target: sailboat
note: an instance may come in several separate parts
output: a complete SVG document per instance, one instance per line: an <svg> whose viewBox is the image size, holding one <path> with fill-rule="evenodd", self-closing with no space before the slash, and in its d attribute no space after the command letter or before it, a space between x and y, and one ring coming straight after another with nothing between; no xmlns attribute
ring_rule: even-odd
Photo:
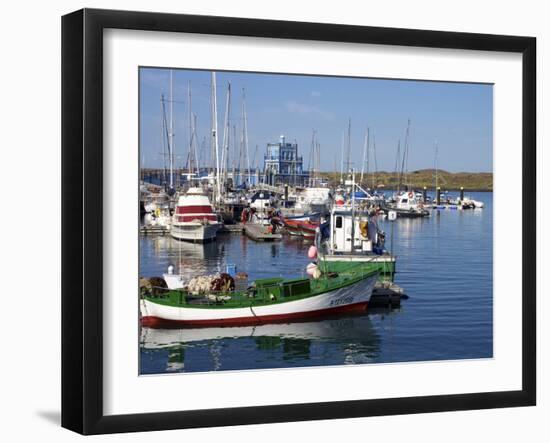
<svg viewBox="0 0 550 443"><path fill-rule="evenodd" d="M402 156L400 154L400 140L398 144L396 162L396 170L398 183L396 192L393 197L391 202L387 205L387 209L394 211L398 217L412 218L429 216L430 212L424 207L424 203L419 195L414 191L408 178L408 161L410 149L410 143L409 139L410 131L410 120L409 118L407 126ZM401 189L404 184L404 190Z"/></svg>

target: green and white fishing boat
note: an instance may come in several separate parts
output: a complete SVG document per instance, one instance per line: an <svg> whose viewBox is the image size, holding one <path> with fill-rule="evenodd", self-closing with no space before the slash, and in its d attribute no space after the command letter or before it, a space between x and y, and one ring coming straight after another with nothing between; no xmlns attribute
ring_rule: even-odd
<svg viewBox="0 0 550 443"><path fill-rule="evenodd" d="M329 219L320 226L315 239L315 243L322 262L329 262L332 268L336 272L352 263L362 263L366 269L377 270L381 281L386 282L393 282L395 273L396 258L385 246L385 233L379 229L378 224L379 215L375 208L363 208L358 205L355 196L356 190L363 191L356 185L353 171L346 183L350 197L348 202L339 205L335 204L331 209Z"/></svg>
<svg viewBox="0 0 550 443"><path fill-rule="evenodd" d="M356 312L364 312L367 308L373 289L378 278L378 271L363 263L333 264L329 262L321 262L318 266L318 270L313 277L288 279L280 278L257 279L239 291L229 284L229 288L219 291L208 289L201 291L186 286L176 289L157 289L141 294L140 307L142 325L152 327L185 326L211 326L250 325L277 322L316 317L330 314Z"/></svg>

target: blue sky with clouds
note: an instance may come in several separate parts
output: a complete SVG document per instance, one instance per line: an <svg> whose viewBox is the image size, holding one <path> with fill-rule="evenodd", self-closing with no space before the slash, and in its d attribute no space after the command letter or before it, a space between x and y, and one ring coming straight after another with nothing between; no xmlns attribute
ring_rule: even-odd
<svg viewBox="0 0 550 443"><path fill-rule="evenodd" d="M351 118L351 139L353 168L361 169L365 133L368 126L375 137L378 170L394 171L398 139L403 145L408 119L411 118L409 170L433 168L436 139L438 146L438 166L449 171L492 171L493 163L492 127L493 115L493 89L491 85L414 81L368 79L229 72L217 72L218 132L222 141L227 83L232 82L231 126L235 125L239 136L241 129L241 90L245 87L250 160L260 164L267 142L276 142L283 133L288 141L296 141L307 165L313 129L321 148L321 170L340 170L342 135L347 132L348 118ZM174 122L176 165L184 163L188 150L187 86L190 80L193 112L197 114L197 130L200 149L204 137L208 148L210 133L210 71L173 70ZM147 167L161 167L163 163L161 141L161 93L168 101L170 86L170 69L140 68L140 145L142 162ZM208 158L208 149L199 157Z"/></svg>

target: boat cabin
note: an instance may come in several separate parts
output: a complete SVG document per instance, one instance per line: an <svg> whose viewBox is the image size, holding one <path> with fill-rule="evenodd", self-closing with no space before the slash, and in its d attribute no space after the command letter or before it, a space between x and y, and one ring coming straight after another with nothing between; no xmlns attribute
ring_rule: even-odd
<svg viewBox="0 0 550 443"><path fill-rule="evenodd" d="M397 209L406 210L415 210L420 209L420 205L421 201L417 195L411 191L406 192L402 192L396 195L395 198L396 201L395 206Z"/></svg>
<svg viewBox="0 0 550 443"><path fill-rule="evenodd" d="M330 217L330 233L328 245L330 254L339 253L360 253L373 252L379 242L377 225L368 216L356 214L353 217L351 211L332 211Z"/></svg>

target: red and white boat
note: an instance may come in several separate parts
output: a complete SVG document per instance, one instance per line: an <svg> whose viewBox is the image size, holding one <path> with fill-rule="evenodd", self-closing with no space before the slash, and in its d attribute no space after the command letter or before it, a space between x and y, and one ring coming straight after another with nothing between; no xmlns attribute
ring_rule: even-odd
<svg viewBox="0 0 550 443"><path fill-rule="evenodd" d="M284 218L283 222L287 230L290 235L299 236L303 237L307 239L314 239L315 237L316 230L320 225L319 220L315 220L307 218L306 219L296 218L290 219Z"/></svg>
<svg viewBox="0 0 550 443"><path fill-rule="evenodd" d="M173 216L171 231L171 236L178 240L202 243L214 240L221 225L207 196L201 188L195 187L191 187L185 195L179 197L175 212Z"/></svg>

